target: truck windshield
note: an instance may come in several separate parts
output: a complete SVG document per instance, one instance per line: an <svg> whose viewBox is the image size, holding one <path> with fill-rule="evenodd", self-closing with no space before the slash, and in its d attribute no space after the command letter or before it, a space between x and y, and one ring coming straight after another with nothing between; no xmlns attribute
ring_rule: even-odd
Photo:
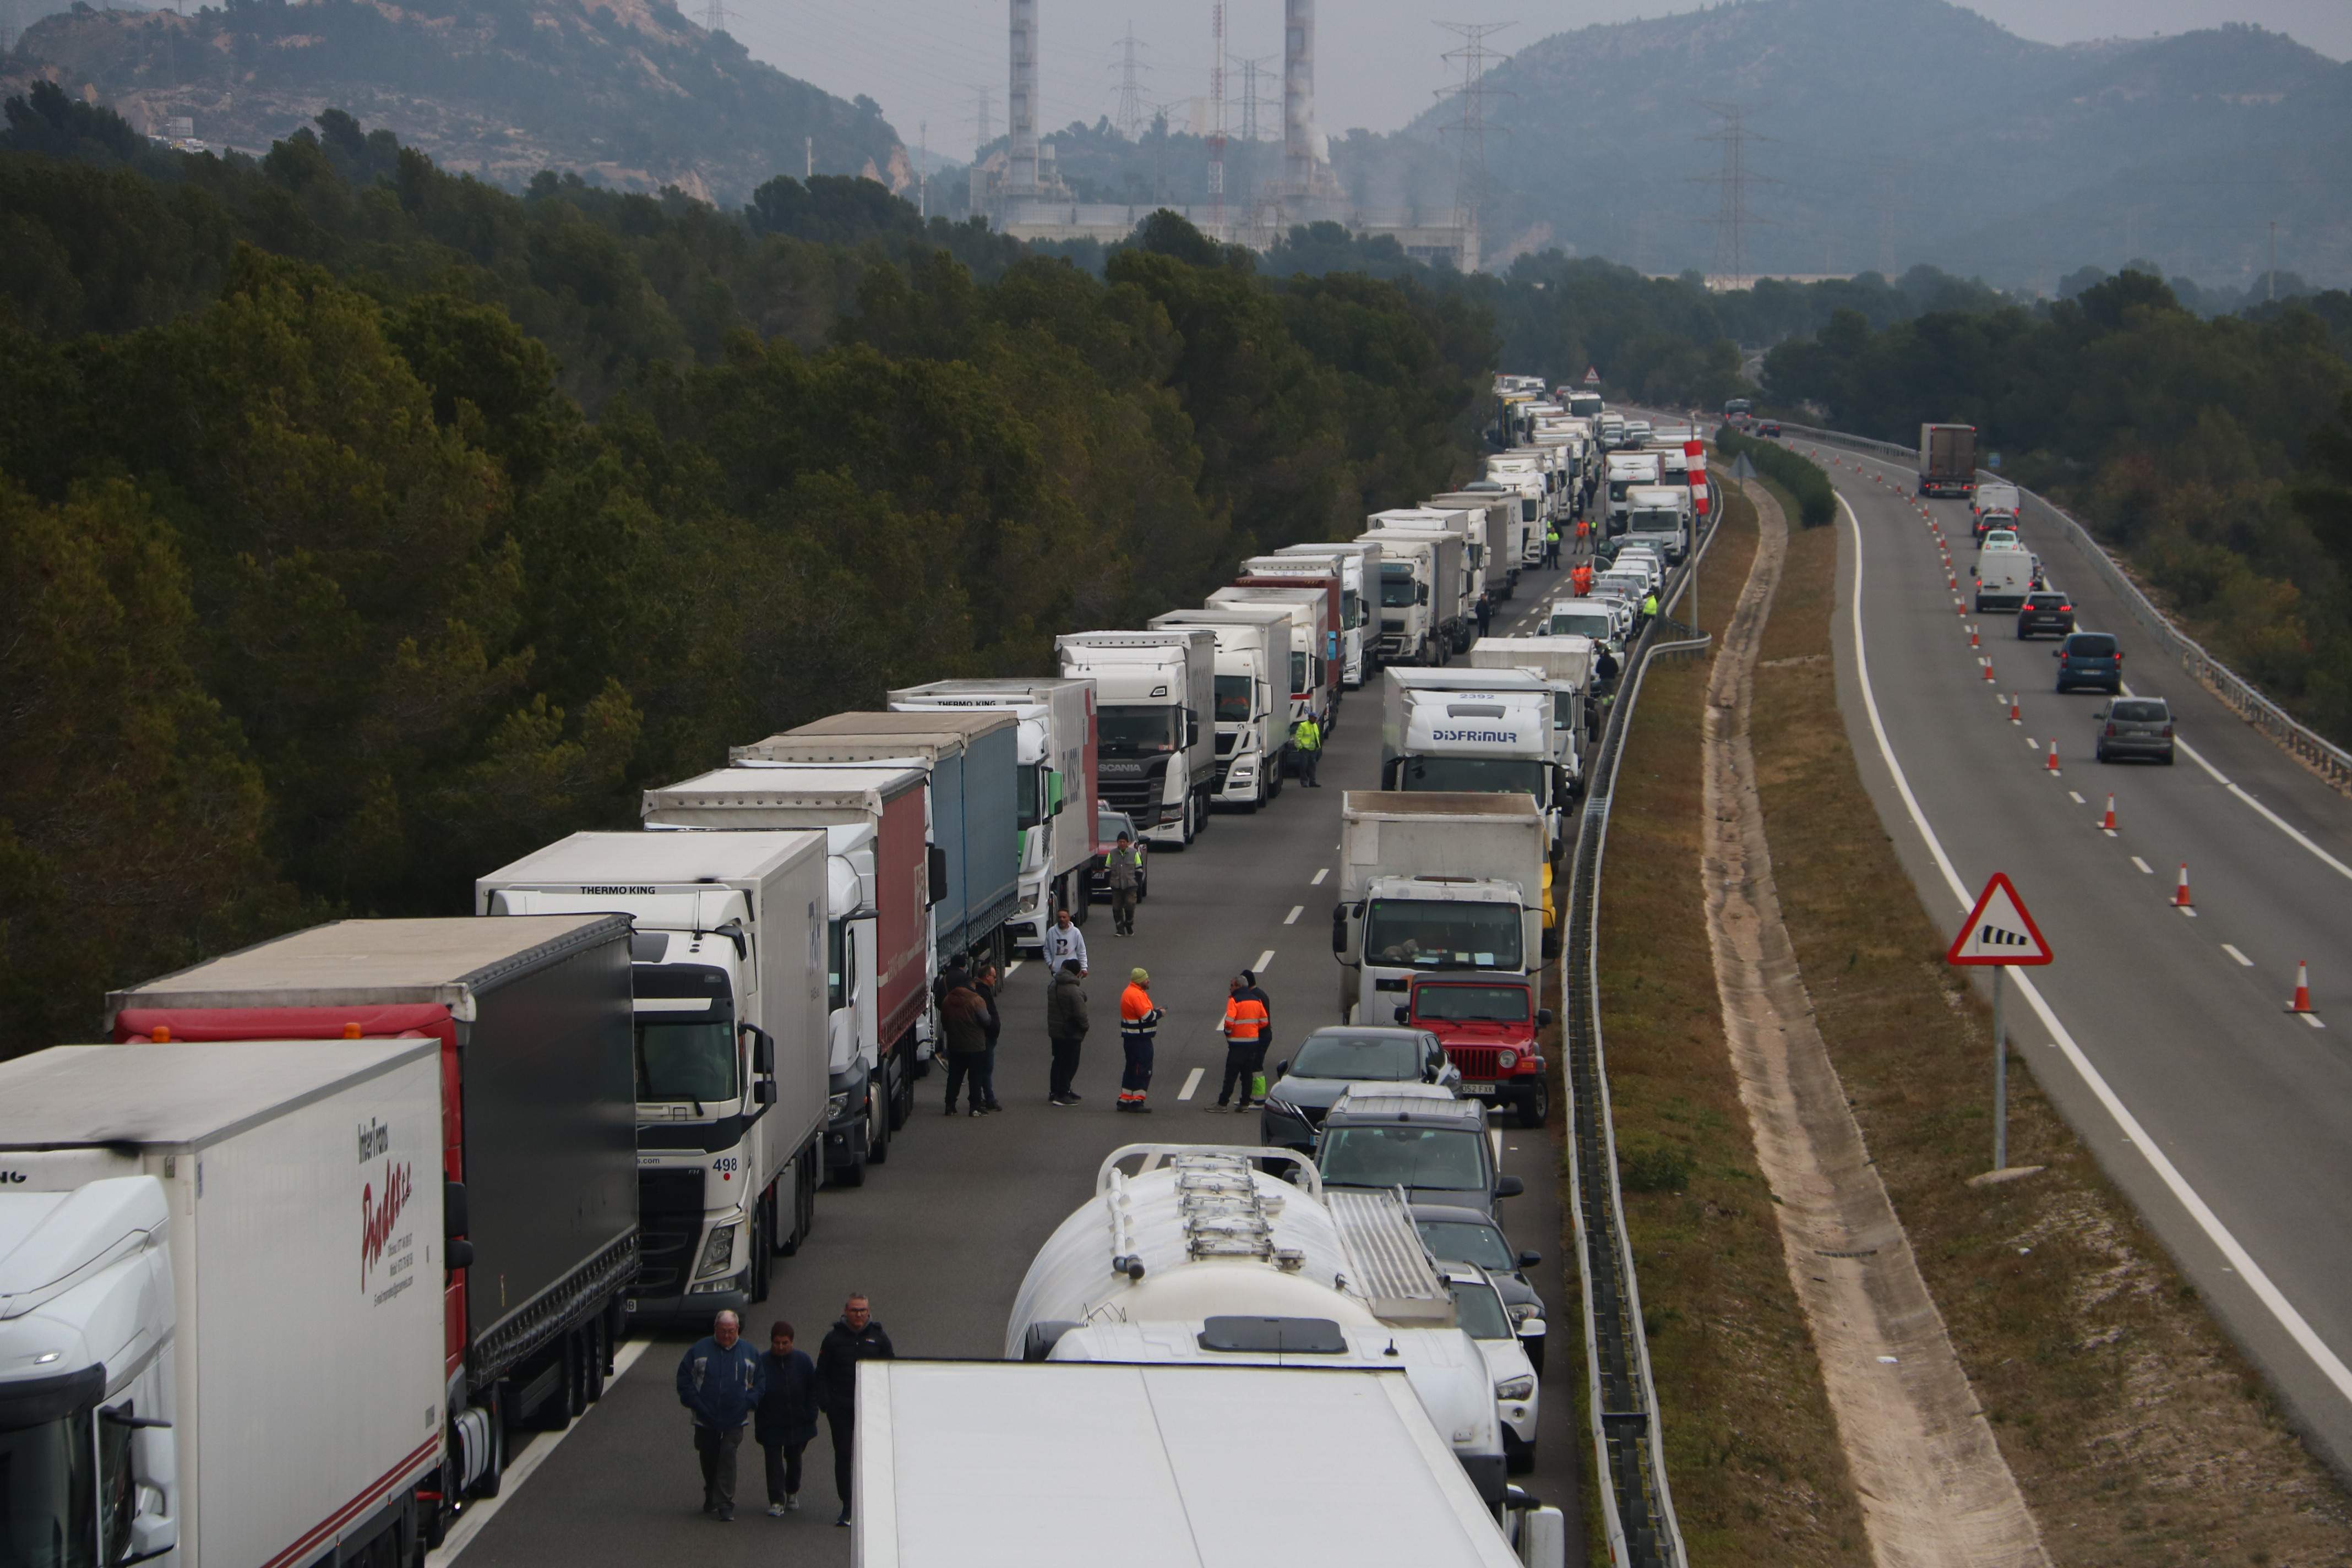
<svg viewBox="0 0 2352 1568"><path fill-rule="evenodd" d="M1422 985L1413 993L1412 1014L1418 1020L1525 1023L1530 1016L1529 991L1523 985L1444 984Z"/></svg>
<svg viewBox="0 0 2352 1568"><path fill-rule="evenodd" d="M1310 687L1309 656L1302 651L1293 651L1290 656L1291 665L1291 689L1295 692L1305 692Z"/></svg>
<svg viewBox="0 0 2352 1568"><path fill-rule="evenodd" d="M1480 968L1516 971L1521 967L1521 910L1517 904L1454 900L1382 899L1371 900L1365 921L1364 949L1366 962L1378 965L1433 970Z"/></svg>
<svg viewBox="0 0 2352 1568"><path fill-rule="evenodd" d="M15 1568L92 1568L98 1563L96 1468L89 1407L40 1420L31 1409L15 1410L0 1402L0 1563Z"/></svg>
<svg viewBox="0 0 2352 1568"><path fill-rule="evenodd" d="M1412 605L1416 601L1414 581L1409 565L1384 565L1381 569L1381 603L1383 607L1403 607Z"/></svg>
<svg viewBox="0 0 2352 1568"><path fill-rule="evenodd" d="M1214 678L1214 721L1220 723L1246 723L1251 716L1251 678L1247 676L1232 676L1221 675Z"/></svg>
<svg viewBox="0 0 2352 1568"><path fill-rule="evenodd" d="M1400 770L1397 788L1412 792L1526 793L1540 802L1546 799L1543 762L1538 760L1516 758L1439 755L1409 757Z"/></svg>
<svg viewBox="0 0 2352 1568"><path fill-rule="evenodd" d="M1484 1192L1489 1187L1484 1158L1484 1135L1478 1131L1406 1125L1369 1125L1328 1128L1319 1149L1318 1163L1325 1184L1342 1186Z"/></svg>
<svg viewBox="0 0 2352 1568"><path fill-rule="evenodd" d="M1605 612L1555 612L1546 628L1550 635L1579 635L1604 641L1612 634L1613 628L1611 617Z"/></svg>
<svg viewBox="0 0 2352 1568"><path fill-rule="evenodd" d="M637 965L635 969L637 1098L640 1102L732 1100L739 1093L732 998L725 972L702 965Z"/></svg>
<svg viewBox="0 0 2352 1568"><path fill-rule="evenodd" d="M1678 510L1666 509L1643 509L1632 510L1629 515L1629 531L1637 533L1648 532L1673 534L1680 532L1680 514Z"/></svg>
<svg viewBox="0 0 2352 1568"><path fill-rule="evenodd" d="M1097 714L1099 754L1109 756L1130 756L1164 753L1177 750L1182 712L1171 704L1146 706L1122 705L1102 707Z"/></svg>

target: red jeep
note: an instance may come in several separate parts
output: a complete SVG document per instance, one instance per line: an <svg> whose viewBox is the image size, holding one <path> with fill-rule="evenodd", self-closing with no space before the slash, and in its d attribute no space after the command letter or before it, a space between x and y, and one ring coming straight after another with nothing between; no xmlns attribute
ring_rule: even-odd
<svg viewBox="0 0 2352 1568"><path fill-rule="evenodd" d="M1535 1007L1535 983L1529 979L1497 974L1446 978L1417 977L1411 982L1407 1005L1397 1009L1398 1022L1435 1034L1462 1076L1462 1095L1516 1108L1521 1127L1542 1127L1549 1114L1549 1087L1545 1063L1537 1042L1537 1029L1551 1023L1550 1010Z"/></svg>

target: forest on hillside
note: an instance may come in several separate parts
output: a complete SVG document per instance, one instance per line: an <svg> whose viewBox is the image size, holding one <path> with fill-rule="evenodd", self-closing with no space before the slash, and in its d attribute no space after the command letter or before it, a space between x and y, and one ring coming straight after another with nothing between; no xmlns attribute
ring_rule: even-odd
<svg viewBox="0 0 2352 1568"><path fill-rule="evenodd" d="M774 179L733 213L674 196L620 195L548 174L520 197L459 176L336 113L257 161L159 152L112 116L50 91L11 103L0 147L0 570L17 589L0 666L10 737L0 773L0 1055L88 1034L103 989L317 917L461 910L477 872L574 828L634 823L635 790L718 763L728 746L932 678L1047 669L1055 631L1127 624L1202 594L1252 550L1360 531L1361 515L1466 478L1495 351L1476 303L1406 279L1273 277L1167 217L1090 274L971 227L929 223L867 181Z"/></svg>

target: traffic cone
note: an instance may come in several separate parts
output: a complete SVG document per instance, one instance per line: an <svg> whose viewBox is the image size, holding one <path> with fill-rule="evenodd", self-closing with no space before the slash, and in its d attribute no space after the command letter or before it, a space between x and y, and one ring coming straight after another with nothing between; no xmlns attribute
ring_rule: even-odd
<svg viewBox="0 0 2352 1568"><path fill-rule="evenodd" d="M2174 907L2184 909L2192 908L2193 904L2186 865L2182 862L2179 867L2178 885L2173 901Z"/></svg>
<svg viewBox="0 0 2352 1568"><path fill-rule="evenodd" d="M2056 754L2054 739L2049 745L2046 755L2046 772L2054 776L2061 773Z"/></svg>
<svg viewBox="0 0 2352 1568"><path fill-rule="evenodd" d="M2013 691L2010 697L2010 721L2014 723L2021 722L2019 696Z"/></svg>
<svg viewBox="0 0 2352 1568"><path fill-rule="evenodd" d="M1987 683L1992 683L1996 678L1990 659L1985 659L1983 663L1984 678Z"/></svg>
<svg viewBox="0 0 2352 1568"><path fill-rule="evenodd" d="M2114 794L2107 795L2105 812L2100 826L2102 830L2110 834L2116 833L2116 828Z"/></svg>
<svg viewBox="0 0 2352 1568"><path fill-rule="evenodd" d="M1969 627L1969 645L1973 649L1980 647L1979 628L1972 623Z"/></svg>
<svg viewBox="0 0 2352 1568"><path fill-rule="evenodd" d="M2314 1010L2311 1005L2307 977L2307 962L2299 960L2294 996L2287 1008L2290 1013L2300 1014L2311 1014Z"/></svg>

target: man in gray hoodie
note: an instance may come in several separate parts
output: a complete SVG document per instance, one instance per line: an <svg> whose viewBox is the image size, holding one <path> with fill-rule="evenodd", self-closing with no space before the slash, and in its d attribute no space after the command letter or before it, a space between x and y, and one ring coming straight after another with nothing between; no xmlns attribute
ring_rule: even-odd
<svg viewBox="0 0 2352 1568"><path fill-rule="evenodd" d="M685 1354L677 1373L677 1395L693 1417L693 1435L704 1484L703 1511L726 1523L733 1520L738 1454L745 1427L765 1391L765 1374L760 1352L740 1340L738 1314L725 1310L716 1316L712 1334L696 1342Z"/></svg>

